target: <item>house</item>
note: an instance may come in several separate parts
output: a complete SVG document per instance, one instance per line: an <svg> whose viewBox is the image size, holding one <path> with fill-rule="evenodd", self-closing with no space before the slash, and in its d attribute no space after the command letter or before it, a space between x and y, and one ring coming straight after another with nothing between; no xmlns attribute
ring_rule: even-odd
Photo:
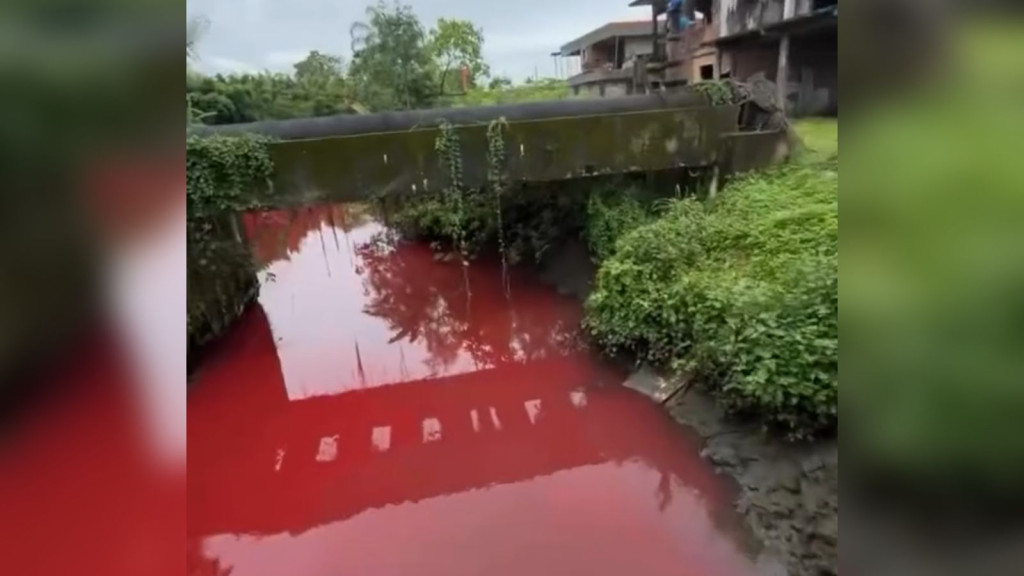
<svg viewBox="0 0 1024 576"><path fill-rule="evenodd" d="M658 36L656 28L657 24L647 20L627 22L613 22L602 26L562 46L558 54L563 57L578 57L580 61L580 72L567 79L573 95L600 96L620 96L634 93L635 72L641 69L654 51Z"/></svg>
<svg viewBox="0 0 1024 576"><path fill-rule="evenodd" d="M648 67L659 76L661 85L670 86L728 77L743 81L762 75L778 85L779 95L791 116L838 114L838 0L684 0L684 10L695 23L678 34L664 33L664 57ZM651 6L652 14L650 24L654 25L667 10L667 0L634 0L629 6Z"/></svg>

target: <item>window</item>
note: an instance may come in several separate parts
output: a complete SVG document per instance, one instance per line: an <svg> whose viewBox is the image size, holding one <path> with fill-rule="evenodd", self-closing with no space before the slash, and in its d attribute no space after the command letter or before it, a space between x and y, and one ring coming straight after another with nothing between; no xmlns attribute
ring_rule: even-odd
<svg viewBox="0 0 1024 576"><path fill-rule="evenodd" d="M712 64L700 66L700 79L703 81L710 80L714 80L714 65Z"/></svg>

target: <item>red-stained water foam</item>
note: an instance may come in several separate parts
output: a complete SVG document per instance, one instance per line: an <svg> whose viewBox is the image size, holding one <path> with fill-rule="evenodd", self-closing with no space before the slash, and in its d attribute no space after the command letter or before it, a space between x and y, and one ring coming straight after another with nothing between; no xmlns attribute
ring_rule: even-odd
<svg viewBox="0 0 1024 576"><path fill-rule="evenodd" d="M755 572L740 542L727 489L698 456L699 444L649 400L618 385L624 375L575 345L581 306L522 275L485 263L439 263L427 247L378 241L386 230L358 211L341 206L246 215L246 231L261 268L261 299L210 357L188 392L188 518L190 574L246 576L502 575L638 575L746 576Z"/></svg>

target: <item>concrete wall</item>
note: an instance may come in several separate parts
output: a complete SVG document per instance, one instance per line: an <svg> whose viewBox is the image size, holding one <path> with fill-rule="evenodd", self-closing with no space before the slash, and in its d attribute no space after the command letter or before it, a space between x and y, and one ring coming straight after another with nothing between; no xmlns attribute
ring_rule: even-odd
<svg viewBox="0 0 1024 576"><path fill-rule="evenodd" d="M572 93L574 96L587 97L619 97L629 95L631 86L629 81L613 81L597 82L579 85L572 88Z"/></svg>
<svg viewBox="0 0 1024 576"><path fill-rule="evenodd" d="M717 16L720 37L725 37L756 29L779 22L783 19L785 4L785 0L720 0Z"/></svg>
<svg viewBox="0 0 1024 576"><path fill-rule="evenodd" d="M729 48L725 51L729 55L728 69L734 79L745 81L758 72L764 73L767 78L774 81L777 75L779 42L775 41L766 41L764 42L752 42Z"/></svg>
<svg viewBox="0 0 1024 576"><path fill-rule="evenodd" d="M789 72L787 80L787 111L791 116L830 115L838 112L838 78L837 29L830 29L802 36L795 36L791 38ZM723 69L731 72L733 78L743 81L760 72L769 80L777 82L778 51L779 41L752 42L728 48L723 57Z"/></svg>
<svg viewBox="0 0 1024 576"><path fill-rule="evenodd" d="M795 116L819 115L834 114L838 112L838 50L838 33L835 28L811 35L792 38L791 43L789 83L788 89L790 113Z"/></svg>
<svg viewBox="0 0 1024 576"><path fill-rule="evenodd" d="M625 39L623 48L624 56L624 61L628 62L634 57L640 55L648 55L652 53L653 49L653 42L651 38L647 37L637 37L635 38L629 38Z"/></svg>
<svg viewBox="0 0 1024 576"><path fill-rule="evenodd" d="M719 36L724 37L758 29L791 18L803 16L813 12L815 0L715 0L714 7ZM787 3L792 12L787 15Z"/></svg>
<svg viewBox="0 0 1024 576"><path fill-rule="evenodd" d="M590 175L651 171L686 166L710 166L718 160L720 136L736 130L738 111L736 106L696 107L684 103L685 107L533 120L509 120L506 139L508 177L513 181L539 182L564 180ZM374 194L407 194L425 190L441 190L446 184L447 176L439 164L435 146L438 128L424 127L419 129L348 136L281 141L271 144L270 150L275 169L272 192L260 200L268 206L284 207L316 203L362 200ZM488 168L486 122L457 127L461 144L464 185L473 187L485 185Z"/></svg>

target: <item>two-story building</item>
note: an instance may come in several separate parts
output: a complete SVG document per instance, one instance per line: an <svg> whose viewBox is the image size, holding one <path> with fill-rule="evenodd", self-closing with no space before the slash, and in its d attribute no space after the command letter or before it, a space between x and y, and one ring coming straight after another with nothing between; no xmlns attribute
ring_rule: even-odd
<svg viewBox="0 0 1024 576"><path fill-rule="evenodd" d="M651 18L645 22L613 23L600 28L564 46L561 55L580 55L584 62L583 72L569 79L575 91L600 95L619 94L731 77L743 82L761 76L778 84L779 98L785 101L788 112L794 116L838 114L838 0L683 0L683 11L693 23L680 32L673 34L665 24L668 0L633 0L629 6L651 6ZM627 44L634 46L629 55L642 55L631 60L623 46Z"/></svg>
<svg viewBox="0 0 1024 576"><path fill-rule="evenodd" d="M600 96L620 96L634 93L635 74L650 58L657 40L657 22L643 21L612 22L589 32L562 46L558 54L563 57L579 57L581 72L570 77L568 83L573 95Z"/></svg>

